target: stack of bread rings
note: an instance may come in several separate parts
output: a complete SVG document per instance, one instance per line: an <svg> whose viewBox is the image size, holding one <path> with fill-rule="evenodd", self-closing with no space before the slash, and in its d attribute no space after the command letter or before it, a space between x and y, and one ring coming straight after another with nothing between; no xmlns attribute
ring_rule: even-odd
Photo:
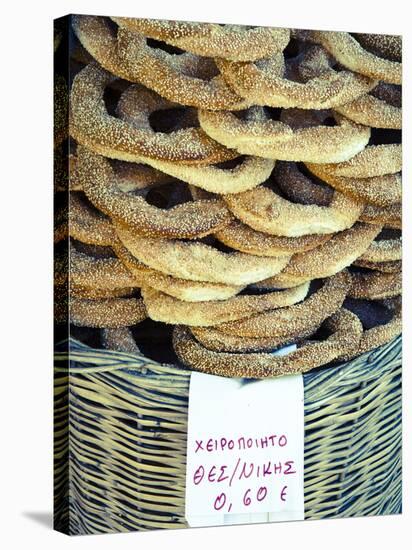
<svg viewBox="0 0 412 550"><path fill-rule="evenodd" d="M262 378L295 373L350 360L395 338L401 331L401 38L397 36L295 30L142 19L72 16L71 47L69 198L69 265L56 266L56 280L65 282L64 269L69 273L69 319L77 335L98 334L103 348L151 356L144 341L159 329L166 342L153 338L153 345L170 346L169 361L183 368L224 376ZM290 343L294 345L288 354L275 353Z"/></svg>

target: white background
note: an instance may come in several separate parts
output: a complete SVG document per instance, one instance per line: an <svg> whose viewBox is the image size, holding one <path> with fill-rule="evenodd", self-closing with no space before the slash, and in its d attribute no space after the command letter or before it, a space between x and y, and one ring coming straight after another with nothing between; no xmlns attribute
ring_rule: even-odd
<svg viewBox="0 0 412 550"><path fill-rule="evenodd" d="M1 431L0 540L4 548L100 548L150 548L154 550L170 545L181 550L192 548L247 548L261 546L274 548L359 549L365 547L374 549L405 548L406 531L412 520L411 514L410 389L410 347L409 306L405 318L405 376L404 509L403 516L246 526L69 538L51 530L52 474L52 198L52 18L72 12L226 22L249 24L404 34L405 68L404 72L405 98L404 120L410 120L410 29L408 34L407 2L392 0L388 2L354 0L334 1L250 1L250 12L247 3L209 0L129 2L118 0L46 1L26 2L11 0L2 4L1 55L1 196L1 285L0 318L2 322L0 362L1 414ZM410 301L410 226L411 182L405 176L405 229L409 235L405 245L405 307ZM410 150L409 139L404 135L405 151ZM405 154L405 169L410 164Z"/></svg>

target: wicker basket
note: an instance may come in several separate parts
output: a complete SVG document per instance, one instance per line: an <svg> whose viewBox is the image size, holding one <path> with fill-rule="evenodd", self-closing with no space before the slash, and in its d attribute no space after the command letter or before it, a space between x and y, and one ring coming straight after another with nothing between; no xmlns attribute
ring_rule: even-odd
<svg viewBox="0 0 412 550"><path fill-rule="evenodd" d="M142 356L94 349L70 339L56 354L55 393L55 527L71 535L165 528L181 528L187 526L184 516L187 415L190 372L182 369L162 366ZM386 345L347 363L310 372L304 375L305 395L305 519L313 519L400 513L401 507L401 336ZM68 358L67 344L70 345L70 378L67 370Z"/></svg>

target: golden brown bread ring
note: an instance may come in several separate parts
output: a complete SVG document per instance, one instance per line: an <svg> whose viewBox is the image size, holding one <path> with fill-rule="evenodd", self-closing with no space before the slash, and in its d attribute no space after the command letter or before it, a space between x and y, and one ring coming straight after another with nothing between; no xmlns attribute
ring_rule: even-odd
<svg viewBox="0 0 412 550"><path fill-rule="evenodd" d="M95 209L91 207L81 198L80 193L71 191L69 197L69 204L70 236L79 241L89 244L104 246L111 246L117 238L116 233L109 219Z"/></svg>
<svg viewBox="0 0 412 550"><path fill-rule="evenodd" d="M273 351L276 347L284 346L291 343L296 343L313 334L313 330L304 331L296 337L292 336L286 337L276 336L265 338L253 338L242 336L237 336L224 333L220 331L215 327L188 327L196 340L206 348L210 350L219 352L242 353L269 351Z"/></svg>
<svg viewBox="0 0 412 550"><path fill-rule="evenodd" d="M278 356L268 353L220 353L209 350L196 341L187 327L181 326L175 327L173 338L174 349L178 357L185 367L207 373L222 376L230 376L252 378L263 378L305 372L340 358L344 354L352 353L357 347L362 334L362 325L356 315L342 308L326 321L325 325L333 333L326 340L309 342L296 350L284 356Z"/></svg>
<svg viewBox="0 0 412 550"><path fill-rule="evenodd" d="M402 272L388 273L382 273L378 271L374 271L366 273L352 273L352 285L350 290L348 296L352 298L359 299L378 300L395 297L401 294L402 290Z"/></svg>
<svg viewBox="0 0 412 550"><path fill-rule="evenodd" d="M335 190L329 206L307 205L293 203L282 197L276 191L260 186L254 189L234 195L228 195L223 197L228 207L235 216L243 222L257 231L279 236L298 237L311 234L325 234L343 230L352 226L361 214L364 208L363 203L349 196L343 194Z"/></svg>
<svg viewBox="0 0 412 550"><path fill-rule="evenodd" d="M348 103L333 107L337 112L343 115L347 118L357 123L376 128L398 129L402 129L402 109L370 93L363 95Z"/></svg>
<svg viewBox="0 0 412 550"><path fill-rule="evenodd" d="M322 72L302 81L291 80L284 76L285 71L283 54L279 53L270 58L249 63L233 62L226 59L217 59L217 65L224 78L237 93L251 104L266 106L288 108L319 109L327 109L350 102L372 89L377 84L372 80L362 75L347 71L336 72L326 60ZM318 49L313 48L312 55L318 55L324 59Z"/></svg>
<svg viewBox="0 0 412 550"><path fill-rule="evenodd" d="M218 326L219 330L226 333L241 336L253 337L294 336L306 330L317 329L326 318L336 312L341 306L351 286L351 275L345 270L325 280L322 287L299 304L261 313L242 320L224 323Z"/></svg>
<svg viewBox="0 0 412 550"><path fill-rule="evenodd" d="M402 261L400 260L389 261L377 262L369 261L359 258L353 262L353 266L360 267L384 273L393 273L398 272L402 270Z"/></svg>
<svg viewBox="0 0 412 550"><path fill-rule="evenodd" d="M306 166L314 175L342 193L347 194L361 201L379 206L388 206L399 203L402 197L402 182L400 173L363 178L337 176L324 168L324 165L318 164L307 163Z"/></svg>
<svg viewBox="0 0 412 550"><path fill-rule="evenodd" d="M242 192L253 188L267 180L271 173L275 164L274 159L266 159L253 156L245 156L240 163L232 167L223 166L218 164L205 166L201 165L186 165L168 161L149 159L145 160L153 167L190 184L212 193L222 195ZM225 164L230 164L234 161L229 161Z"/></svg>
<svg viewBox="0 0 412 550"><path fill-rule="evenodd" d="M370 129L364 126L359 125L340 115L321 111L306 112L305 116L312 119L309 124L306 120L302 125L303 116L294 109L289 109L283 112L281 116L288 117L277 121L269 119L262 107L254 107L247 110L245 119L238 118L235 113L227 111L214 112L200 109L198 114L201 127L211 138L224 145L235 149L240 153L282 160L325 163L333 163L346 161L361 151L369 141L370 135ZM322 120L331 116L336 119L337 125L333 127L322 124ZM312 122L317 118L317 123Z"/></svg>
<svg viewBox="0 0 412 550"><path fill-rule="evenodd" d="M120 17L112 19L121 27L140 33L153 39L164 41L174 46L201 56L218 57L240 61L254 60L270 56L274 53L283 51L289 41L290 33L289 29L281 28L260 27L248 28L238 25L220 25L213 23L202 23L179 21L173 21Z"/></svg>
<svg viewBox="0 0 412 550"><path fill-rule="evenodd" d="M402 145L398 144L383 144L381 145L369 145L362 151L348 161L339 163L323 164L322 168L330 174L336 176L350 178L366 178L397 173L402 170Z"/></svg>
<svg viewBox="0 0 412 550"><path fill-rule="evenodd" d="M113 298L126 297L130 296L136 292L137 288L135 287L108 289L91 288L77 285L73 283L70 286L70 297L73 298L92 299Z"/></svg>
<svg viewBox="0 0 412 550"><path fill-rule="evenodd" d="M129 287L137 287L139 285L136 279L123 265L120 260L114 257L104 258L96 258L78 251L72 246L70 252L70 282L78 286L94 289L116 290L114 289Z"/></svg>
<svg viewBox="0 0 412 550"><path fill-rule="evenodd" d="M259 257L235 251L226 253L200 242L185 242L176 240L156 239L139 236L116 223L116 231L124 246L139 260L148 266L171 276L194 281L202 281L232 285L246 285L266 278L280 272L285 266L289 260L290 256L273 257Z"/></svg>
<svg viewBox="0 0 412 550"><path fill-rule="evenodd" d="M170 108L170 104L152 92L132 85L122 97L119 107L126 111L130 109L135 117L139 114L139 124L113 117L107 112L103 99L104 89L115 77L93 62L79 72L74 79L71 92L70 132L78 142L96 152L112 158L134 162L144 162L145 157L176 161L186 163L216 163L231 159L238 155L209 138L200 128L191 127L174 132L173 136L162 133L155 133L150 126L148 118L150 113L158 109Z"/></svg>
<svg viewBox="0 0 412 550"><path fill-rule="evenodd" d="M200 327L208 327L217 325L221 323L245 318L264 311L292 305L304 299L309 291L309 282L289 290L257 295L241 295L222 301L210 301L191 303L179 300L149 287L142 287L142 295L149 317L153 320L170 324L181 324Z"/></svg>
<svg viewBox="0 0 412 550"><path fill-rule="evenodd" d="M70 301L70 322L77 326L100 328L117 328L136 324L144 320L147 316L143 301L142 299L130 298L111 298L96 300L92 300L73 298Z"/></svg>
<svg viewBox="0 0 412 550"><path fill-rule="evenodd" d="M402 65L399 61L394 61L378 56L367 50L350 34L346 32L322 31L298 31L298 36L320 44L329 52L333 55L336 60L345 67L353 71L375 79L396 84L401 84L402 78Z"/></svg>
<svg viewBox="0 0 412 550"><path fill-rule="evenodd" d="M366 251L375 238L380 233L381 227L367 224L357 223L351 228L338 233L325 243L312 250L295 254L291 259L288 265L278 274L270 278L266 283L273 287L282 288L290 288L310 280L329 277L349 266L360 256Z"/></svg>
<svg viewBox="0 0 412 550"><path fill-rule="evenodd" d="M402 235L397 238L383 238L378 240L374 240L368 248L358 259L358 260L370 262L391 262L401 260L402 256Z"/></svg>
<svg viewBox="0 0 412 550"><path fill-rule="evenodd" d="M187 202L165 210L149 204L144 197L126 193L119 188L115 173L107 159L90 151L83 147L78 147L78 174L83 190L91 202L100 210L114 220L125 225L139 234L152 237L173 238L192 238L205 236L216 231L230 223L232 216L222 201L215 199Z"/></svg>
<svg viewBox="0 0 412 550"><path fill-rule="evenodd" d="M73 27L77 36L85 48L100 64L105 69L117 76L131 82L138 82L169 100L180 104L211 109L240 109L248 106L244 100L228 87L221 77L211 78L219 73L213 60L191 54L186 52L179 55L170 54L160 49L150 47L145 36L120 27L116 32L104 17L86 16L73 16Z"/></svg>
<svg viewBox="0 0 412 550"><path fill-rule="evenodd" d="M398 35L391 35L364 33L356 33L356 40L368 50L378 56L394 61L402 62L402 37Z"/></svg>
<svg viewBox="0 0 412 550"><path fill-rule="evenodd" d="M140 353L140 349L139 349L129 328L127 327L120 327L118 328L103 328L101 331L102 346L106 349L128 353Z"/></svg>
<svg viewBox="0 0 412 550"><path fill-rule="evenodd" d="M229 247L242 252L259 256L278 256L297 253L313 249L324 243L332 237L333 233L322 235L305 235L298 237L284 237L271 235L257 231L237 220L236 220L214 234L217 239L224 244Z"/></svg>
<svg viewBox="0 0 412 550"><path fill-rule="evenodd" d="M138 283L138 286L150 286L160 291L184 301L193 302L212 300L225 300L234 296L242 290L245 286L227 285L219 283L213 283L193 281L172 277L145 265L136 258L119 242L113 248L117 256L128 270L132 273Z"/></svg>
<svg viewBox="0 0 412 550"><path fill-rule="evenodd" d="M364 210L360 216L359 221L377 225L383 225L395 229L402 229L402 206L400 203L385 207L381 207L374 205L366 205Z"/></svg>
<svg viewBox="0 0 412 550"><path fill-rule="evenodd" d="M387 323L383 325L379 325L364 331L357 349L351 353L347 354L342 357L342 361L348 361L362 354L375 349L387 343L391 340L400 335L402 331L402 301L400 297L395 298L382 301L388 309L393 312L393 318Z"/></svg>

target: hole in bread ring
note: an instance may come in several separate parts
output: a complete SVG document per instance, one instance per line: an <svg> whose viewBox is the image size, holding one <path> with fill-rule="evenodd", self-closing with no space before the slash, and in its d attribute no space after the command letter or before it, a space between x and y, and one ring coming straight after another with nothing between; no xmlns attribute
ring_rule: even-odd
<svg viewBox="0 0 412 550"><path fill-rule="evenodd" d="M355 37L346 32L322 31L304 31L300 34L298 30L298 37L306 39L321 44L334 58L346 68L374 79L396 84L401 84L402 78L402 63L383 58L376 55L366 49L357 41Z"/></svg>
<svg viewBox="0 0 412 550"><path fill-rule="evenodd" d="M177 161L188 163L207 163L220 162L234 158L238 155L209 138L200 128L194 127L182 129L171 134L155 133L149 123L149 115L156 110L169 108L173 106L152 92L140 88L135 85L128 88L122 97L119 107L124 113L124 119L130 110L136 119L133 123L109 115L103 101L105 87L116 78L93 62L79 72L74 79L71 92L70 130L73 137L81 144L96 152L108 157L134 162L144 162L145 157Z"/></svg>
<svg viewBox="0 0 412 550"><path fill-rule="evenodd" d="M177 47L201 56L218 57L241 61L253 60L269 56L276 52L281 52L289 42L290 33L289 29L264 27L249 27L237 25L221 25L213 23L204 23L142 19L122 17L116 17L112 18L119 26L155 39L164 41Z"/></svg>
<svg viewBox="0 0 412 550"><path fill-rule="evenodd" d="M90 201L100 210L112 219L129 227L141 235L169 238L192 238L204 236L221 228L231 222L231 215L223 202L218 199L185 202L166 210L153 206L147 202L147 198L123 192L118 186L116 176L107 159L79 146L78 153L78 172L82 187Z"/></svg>
<svg viewBox="0 0 412 550"><path fill-rule="evenodd" d="M124 246L139 260L148 266L171 276L194 281L202 281L235 285L246 285L266 278L280 272L285 267L291 256L271 257L258 257L235 251L223 252L200 242L185 242L176 240L156 239L138 236L127 229L116 224L117 233Z"/></svg>
<svg viewBox="0 0 412 550"><path fill-rule="evenodd" d="M343 271L325 280L322 287L307 298L302 303L258 314L242 320L218 324L218 329L223 332L239 336L256 337L267 337L296 335L303 331L317 329L324 320L340 308L351 286L351 277L347 271Z"/></svg>
<svg viewBox="0 0 412 550"><path fill-rule="evenodd" d="M340 115L323 111L303 112L296 109L289 109L281 113L281 120L271 120L268 115L262 107L254 107L247 110L245 119L241 119L234 113L226 111L214 112L200 109L198 114L201 127L212 138L224 145L234 148L240 153L282 160L327 163L346 161L361 151L369 141L370 135L370 129L364 126L359 125ZM323 123L331 117L337 122L336 126L330 126Z"/></svg>
<svg viewBox="0 0 412 550"><path fill-rule="evenodd" d="M182 324L192 326L213 326L225 322L241 319L264 311L287 306L297 303L305 298L309 289L309 282L291 290L281 291L258 295L241 295L222 301L209 301L193 303L184 302L148 287L142 287L142 295L150 318L156 321L172 324Z"/></svg>
<svg viewBox="0 0 412 550"><path fill-rule="evenodd" d="M293 202L306 205L314 204L318 206L329 206L333 197L334 190L323 182L319 181L308 171L303 163L299 164L292 162L278 162L273 173L274 180L279 188L285 196Z"/></svg>
<svg viewBox="0 0 412 550"><path fill-rule="evenodd" d="M317 109L328 109L349 102L366 93L376 85L374 81L362 75L346 71L337 72L332 67L327 56L323 56L319 48L313 47L311 52L305 54L317 57L313 62L319 64L319 74L313 75L303 81L290 80L285 74L283 54L277 54L271 58L248 63L231 62L224 59L218 59L217 64L224 78L234 90L251 104L257 105L288 108Z"/></svg>
<svg viewBox="0 0 412 550"><path fill-rule="evenodd" d="M76 326L100 328L108 327L115 328L137 324L147 317L145 307L142 299L132 298L112 298L91 300L75 298L71 298L69 310L70 312L70 322Z"/></svg>
<svg viewBox="0 0 412 550"><path fill-rule="evenodd" d="M185 52L179 55L169 53L159 48L151 47L148 39L143 35L120 27L116 33L106 18L89 16L73 16L73 27L80 41L90 54L107 70L119 77L131 82L137 82L153 90L166 99L180 104L209 109L241 109L247 106L247 102L228 87L223 79L217 76L219 72L213 60Z"/></svg>
<svg viewBox="0 0 412 550"><path fill-rule="evenodd" d="M333 316L326 321L325 326L333 332L325 341L308 342L296 350L284 356L278 356L268 353L234 353L216 352L209 350L196 341L187 327L177 326L174 331L173 338L174 348L179 358L185 367L220 376L230 376L252 378L263 378L308 371L337 359L357 347L362 333L362 326L357 316L342 308Z"/></svg>

